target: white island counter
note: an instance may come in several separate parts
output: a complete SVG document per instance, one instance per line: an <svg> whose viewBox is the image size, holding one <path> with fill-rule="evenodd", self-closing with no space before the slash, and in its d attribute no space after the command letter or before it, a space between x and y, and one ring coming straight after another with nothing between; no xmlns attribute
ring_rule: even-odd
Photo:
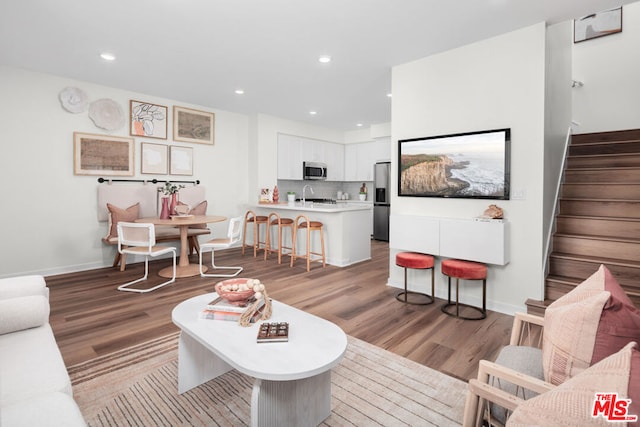
<svg viewBox="0 0 640 427"><path fill-rule="evenodd" d="M371 259L372 204L348 203L333 204L296 202L295 204L282 203L278 204L258 204L255 208L256 214L267 215L272 212L278 213L281 217L295 219L299 215L305 215L311 221L319 221L323 223L325 242L326 263L340 267ZM317 233L312 233L312 252L320 252L320 239ZM291 246L289 234L285 230L284 237L284 246ZM306 235L298 238L298 247L306 247L305 241ZM277 242L276 227L272 227L271 240ZM247 239L252 238L251 234L247 231Z"/></svg>

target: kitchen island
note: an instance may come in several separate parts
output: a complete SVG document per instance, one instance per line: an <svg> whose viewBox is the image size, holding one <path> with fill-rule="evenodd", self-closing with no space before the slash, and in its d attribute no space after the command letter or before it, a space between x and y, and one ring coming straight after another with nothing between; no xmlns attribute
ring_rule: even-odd
<svg viewBox="0 0 640 427"><path fill-rule="evenodd" d="M343 203L339 204L304 202L296 202L294 203L266 204L259 204L254 207L257 215L268 215L272 212L278 213L281 217L294 219L299 215L305 215L311 221L322 221L325 235L325 252L327 264L342 267L363 261L371 259L372 204L358 203ZM312 232L312 252L320 252L320 238ZM283 237L283 246L291 246L289 233L285 231ZM298 237L297 248L306 247L305 241L306 235ZM271 241L277 242L277 227L271 227ZM252 237L252 233L247 232L247 241Z"/></svg>

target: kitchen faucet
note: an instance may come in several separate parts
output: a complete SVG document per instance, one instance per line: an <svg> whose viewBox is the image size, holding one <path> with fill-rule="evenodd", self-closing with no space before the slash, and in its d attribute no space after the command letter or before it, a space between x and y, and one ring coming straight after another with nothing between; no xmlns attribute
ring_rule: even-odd
<svg viewBox="0 0 640 427"><path fill-rule="evenodd" d="M308 184L303 187L302 195L302 199L303 205L306 204L306 200L305 193L307 186L310 190L312 195L314 194L313 188L309 185Z"/></svg>

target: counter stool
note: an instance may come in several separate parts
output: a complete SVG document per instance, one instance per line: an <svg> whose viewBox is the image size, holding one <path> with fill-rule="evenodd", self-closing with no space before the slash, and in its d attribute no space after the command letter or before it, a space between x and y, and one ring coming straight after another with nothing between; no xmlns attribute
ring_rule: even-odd
<svg viewBox="0 0 640 427"><path fill-rule="evenodd" d="M311 221L304 215L298 215L294 221L293 227L292 248L290 267L293 267L296 258L302 258L307 260L307 271L310 271L310 262L313 261L322 262L324 268L326 264L324 240L323 223L316 221ZM305 255L297 255L296 250L296 244L298 231L306 231L306 250ZM320 231L321 247L321 253L311 252L311 231ZM316 259L311 259L314 255L320 257ZM300 222L301 219L304 222Z"/></svg>
<svg viewBox="0 0 640 427"><path fill-rule="evenodd" d="M442 312L455 317L470 320L478 320L486 318L486 286L487 268L485 264L474 262L455 259L449 259L442 261L441 266L442 273L448 277L448 302L441 307ZM459 303L459 279L468 280L482 280L482 309L467 304ZM467 307L480 312L480 317L473 317L460 315L459 306ZM456 278L456 299L455 303L451 302L451 277ZM450 307L455 307L455 314L450 309Z"/></svg>
<svg viewBox="0 0 640 427"><path fill-rule="evenodd" d="M264 252L264 260L267 260L268 254L274 252L278 252L278 264L281 264L283 249L289 250L291 255L292 247L283 246L283 231L286 227L291 231L290 235L293 242L293 231L294 221L289 218L281 218L279 214L275 213L270 213L268 217L267 229L266 244ZM278 245L277 249L272 247L271 240L271 226L277 226Z"/></svg>
<svg viewBox="0 0 640 427"><path fill-rule="evenodd" d="M268 225L268 216L258 216L252 211L250 210L246 212L244 219L243 237L242 246L242 255L246 254L245 253L246 241L246 234L247 224L253 224L253 243L254 257L258 256L257 255L257 251L262 248L265 249L266 245L266 241L260 241L260 225Z"/></svg>
<svg viewBox="0 0 640 427"><path fill-rule="evenodd" d="M401 252L396 255L396 265L404 268L404 291L397 294L396 299L404 303L419 305L426 305L434 303L434 292L435 288L434 281L434 257L426 254L411 252ZM431 269L431 296L421 293L407 290L407 268L416 269ZM418 295L420 296L417 301L408 300L408 295Z"/></svg>

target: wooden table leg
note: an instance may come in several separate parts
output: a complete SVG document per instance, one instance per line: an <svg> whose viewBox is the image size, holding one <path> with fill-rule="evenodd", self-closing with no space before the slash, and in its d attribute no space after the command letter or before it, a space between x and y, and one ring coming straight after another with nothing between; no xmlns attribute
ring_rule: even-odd
<svg viewBox="0 0 640 427"><path fill-rule="evenodd" d="M200 274L199 268L199 264L190 264L189 257L188 229L189 225L179 225L180 233L180 239L181 245L178 264L176 268L176 278L192 277ZM160 270L159 275L166 278L171 278L173 273L172 266ZM203 265L203 271L207 271L207 267Z"/></svg>

